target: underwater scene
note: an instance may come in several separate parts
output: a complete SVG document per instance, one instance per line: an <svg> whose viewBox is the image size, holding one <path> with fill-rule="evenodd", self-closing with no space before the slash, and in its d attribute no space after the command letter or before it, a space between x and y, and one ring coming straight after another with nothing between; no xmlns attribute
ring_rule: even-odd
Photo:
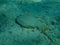
<svg viewBox="0 0 60 45"><path fill-rule="evenodd" d="M60 45L60 0L0 0L0 45Z"/></svg>

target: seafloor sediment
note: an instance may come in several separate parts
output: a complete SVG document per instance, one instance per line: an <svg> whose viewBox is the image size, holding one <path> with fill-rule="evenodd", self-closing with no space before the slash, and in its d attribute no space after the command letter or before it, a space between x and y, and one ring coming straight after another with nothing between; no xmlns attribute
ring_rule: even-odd
<svg viewBox="0 0 60 45"><path fill-rule="evenodd" d="M18 0L14 1L16 0L2 0L4 1L1 0L0 3L0 45L60 45L60 1L58 0L57 1L55 0L51 1L53 0L47 1L49 0L45 0L41 1L42 0L38 1L40 0L35 1L35 0L34 1L30 0L32 1L26 0L27 1L22 0L24 1Z"/></svg>

